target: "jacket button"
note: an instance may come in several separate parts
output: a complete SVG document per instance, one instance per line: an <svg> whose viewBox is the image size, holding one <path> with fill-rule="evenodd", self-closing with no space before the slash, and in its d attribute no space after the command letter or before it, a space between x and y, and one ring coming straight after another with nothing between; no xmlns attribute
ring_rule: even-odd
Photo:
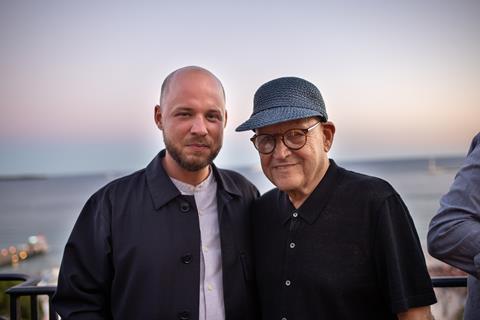
<svg viewBox="0 0 480 320"><path fill-rule="evenodd" d="M184 312L180 312L178 315L178 319L183 320L189 320L190 318L190 313L187 311L182 311Z"/></svg>
<svg viewBox="0 0 480 320"><path fill-rule="evenodd" d="M181 258L182 262L185 264L189 264L192 260L192 255L189 253L184 255Z"/></svg>
<svg viewBox="0 0 480 320"><path fill-rule="evenodd" d="M190 211L190 206L188 202L181 202L180 204L180 208L181 212L184 212L185 213Z"/></svg>

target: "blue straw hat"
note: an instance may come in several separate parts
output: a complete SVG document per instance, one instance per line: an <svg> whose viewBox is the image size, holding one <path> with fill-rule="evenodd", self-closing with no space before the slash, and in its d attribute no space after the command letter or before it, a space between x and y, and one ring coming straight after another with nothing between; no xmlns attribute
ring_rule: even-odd
<svg viewBox="0 0 480 320"><path fill-rule="evenodd" d="M248 120L236 128L236 131L242 131L253 130L262 127L287 121L312 117L320 117L323 121L327 121L328 117L323 99L317 87L311 83L303 79L295 77L284 77L272 80L262 85L256 92L254 96L254 103L253 112Z"/></svg>

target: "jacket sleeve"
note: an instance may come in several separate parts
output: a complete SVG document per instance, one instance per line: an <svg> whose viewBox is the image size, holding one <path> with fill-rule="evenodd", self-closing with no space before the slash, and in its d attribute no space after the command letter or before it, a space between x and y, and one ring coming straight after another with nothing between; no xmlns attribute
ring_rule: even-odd
<svg viewBox="0 0 480 320"><path fill-rule="evenodd" d="M467 157L463 166L457 174L449 191L441 198L439 210L430 223L427 240L429 253L433 256L466 272L480 279L480 132L474 139Z"/></svg>
<svg viewBox="0 0 480 320"><path fill-rule="evenodd" d="M63 319L80 319L91 320L112 318L110 310L110 292L113 270L111 259L111 245L110 226L111 206L104 192L100 191L89 199L82 210L70 236L65 248L60 270L57 289L53 301L56 311Z"/></svg>

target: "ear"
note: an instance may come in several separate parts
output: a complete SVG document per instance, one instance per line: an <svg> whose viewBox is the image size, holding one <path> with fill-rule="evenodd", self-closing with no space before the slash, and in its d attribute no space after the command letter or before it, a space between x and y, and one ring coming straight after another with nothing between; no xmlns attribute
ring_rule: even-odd
<svg viewBox="0 0 480 320"><path fill-rule="evenodd" d="M328 121L324 123L322 123L322 129L324 137L323 145L325 153L326 152L328 152L331 148L333 143L335 131L335 126L332 122Z"/></svg>
<svg viewBox="0 0 480 320"><path fill-rule="evenodd" d="M227 110L225 110L224 121L224 129L226 127L227 123L228 115Z"/></svg>
<svg viewBox="0 0 480 320"><path fill-rule="evenodd" d="M157 126L160 130L163 130L162 119L161 107L158 105L156 105L154 109L154 120Z"/></svg>

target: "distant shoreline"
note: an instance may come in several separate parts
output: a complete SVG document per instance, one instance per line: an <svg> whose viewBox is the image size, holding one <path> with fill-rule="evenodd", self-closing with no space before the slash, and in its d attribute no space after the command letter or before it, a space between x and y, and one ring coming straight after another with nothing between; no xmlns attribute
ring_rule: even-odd
<svg viewBox="0 0 480 320"><path fill-rule="evenodd" d="M397 158L358 159L351 159L333 158L337 163L348 168L348 167L352 166L356 167L361 166L365 166L369 167L373 166L377 167L389 166L397 164L403 164L408 163L427 168L433 161L438 166L447 169L451 169L455 170L459 168L464 159L464 155L454 155L452 156L429 156ZM126 170L117 170L101 172L83 172L61 173L48 173L4 174L0 174L0 181L43 180L53 178L80 177L90 177L99 176L115 178L139 170L138 169ZM221 167L241 171L246 168L253 168L251 164L245 164L243 165L233 165L229 166L221 165ZM260 164L257 163L252 165L256 166L260 169Z"/></svg>
<svg viewBox="0 0 480 320"><path fill-rule="evenodd" d="M0 181L9 181L28 180L43 180L48 178L48 176L46 175L2 175L4 176L0 176Z"/></svg>

